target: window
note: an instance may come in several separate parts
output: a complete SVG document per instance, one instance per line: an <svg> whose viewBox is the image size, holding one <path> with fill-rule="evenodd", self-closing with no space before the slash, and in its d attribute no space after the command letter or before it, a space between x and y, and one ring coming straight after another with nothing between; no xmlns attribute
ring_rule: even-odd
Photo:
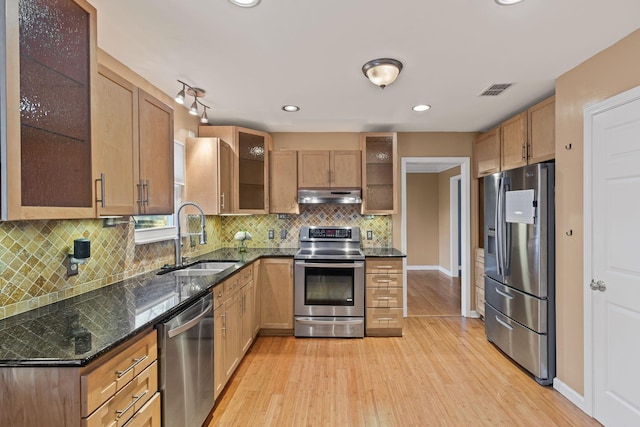
<svg viewBox="0 0 640 427"><path fill-rule="evenodd" d="M167 240L172 240L176 238L176 229L174 216L178 208L183 202L185 190L185 148L184 144L178 141L174 141L174 214L168 215L146 215L134 216L135 222L135 244L144 244Z"/></svg>

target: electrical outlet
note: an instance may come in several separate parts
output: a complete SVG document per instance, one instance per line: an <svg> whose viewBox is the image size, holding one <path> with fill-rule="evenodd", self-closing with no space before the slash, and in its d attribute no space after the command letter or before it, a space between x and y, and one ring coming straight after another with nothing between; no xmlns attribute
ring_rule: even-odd
<svg viewBox="0 0 640 427"><path fill-rule="evenodd" d="M271 229L269 230L268 231L268 239L270 240L274 239L274 231L275 230Z"/></svg>
<svg viewBox="0 0 640 427"><path fill-rule="evenodd" d="M76 263L71 262L67 262L67 277L73 276L78 274L78 264Z"/></svg>
<svg viewBox="0 0 640 427"><path fill-rule="evenodd" d="M188 237L190 237L190 247L192 248L196 246L196 237L198 236L193 235Z"/></svg>
<svg viewBox="0 0 640 427"><path fill-rule="evenodd" d="M373 234L372 230L367 230L366 236L367 234L367 240L372 240L373 236Z"/></svg>
<svg viewBox="0 0 640 427"><path fill-rule="evenodd" d="M286 229L282 229L280 234L280 238L283 240L287 238L287 231Z"/></svg>

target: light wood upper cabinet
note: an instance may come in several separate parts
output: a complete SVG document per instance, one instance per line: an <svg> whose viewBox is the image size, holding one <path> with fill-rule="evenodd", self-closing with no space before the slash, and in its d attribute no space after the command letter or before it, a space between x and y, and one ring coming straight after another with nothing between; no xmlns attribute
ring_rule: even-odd
<svg viewBox="0 0 640 427"><path fill-rule="evenodd" d="M507 170L523 166L527 164L527 112L525 111L511 118L500 125L501 139L501 170Z"/></svg>
<svg viewBox="0 0 640 427"><path fill-rule="evenodd" d="M359 150L306 150L298 152L298 188L361 188L361 155Z"/></svg>
<svg viewBox="0 0 640 427"><path fill-rule="evenodd" d="M294 324L293 305L293 259L287 258L265 258L260 260L260 268L259 279L261 306L261 328L267 332L288 332L293 331Z"/></svg>
<svg viewBox="0 0 640 427"><path fill-rule="evenodd" d="M232 213L231 183L233 178L232 172L233 162L233 150L227 143L218 138L188 138L185 145L186 151L186 191L187 199L200 205L206 215L214 215Z"/></svg>
<svg viewBox="0 0 640 427"><path fill-rule="evenodd" d="M299 213L299 206L297 200L297 151L274 151L270 153L270 178L269 182L270 190L270 204L269 209L270 213L286 213L295 214Z"/></svg>
<svg viewBox="0 0 640 427"><path fill-rule="evenodd" d="M99 113L94 120L95 139L92 153L96 199L96 216L108 215L159 214L171 214L174 208L173 193L174 184L173 109L104 66L100 65L96 91L100 99L96 109Z"/></svg>
<svg viewBox="0 0 640 427"><path fill-rule="evenodd" d="M498 127L480 135L475 139L473 147L474 169L474 175L478 178L495 173L500 171L500 129Z"/></svg>
<svg viewBox="0 0 640 427"><path fill-rule="evenodd" d="M139 101L138 105L139 123L139 141L137 157L139 161L139 167L138 186L141 196L139 204L139 214L172 214L174 209L174 196L173 192L174 186L173 109L139 88Z"/></svg>
<svg viewBox="0 0 640 427"><path fill-rule="evenodd" d="M51 5L31 0L4 2L2 20L2 56L5 63L2 75L6 89L2 91L5 120L1 128L3 145L2 164L6 179L2 179L2 219L25 219L89 218L94 216L94 190L91 163L93 137L92 126L97 102L95 88L97 73L96 46L96 11L86 0L62 0ZM21 11L29 16L20 16Z"/></svg>
<svg viewBox="0 0 640 427"><path fill-rule="evenodd" d="M366 133L361 135L360 142L362 154L362 179L363 193L362 214L388 214L397 213L397 194L396 190L397 174L397 133Z"/></svg>
<svg viewBox="0 0 640 427"><path fill-rule="evenodd" d="M528 128L529 132L528 161L531 164L546 161L555 158L555 96L552 96L528 109Z"/></svg>
<svg viewBox="0 0 640 427"><path fill-rule="evenodd" d="M134 183L137 183L135 154L137 154L138 136L137 124L138 120L138 90L133 84L103 66L99 66L99 73L97 81L97 93L100 101L97 105L97 117L93 122L96 136L93 146L93 163L94 179L96 183L96 216L107 215L132 215L137 213L137 195Z"/></svg>
<svg viewBox="0 0 640 427"><path fill-rule="evenodd" d="M272 138L268 133L235 126L199 126L199 137L218 137L232 147L233 151L232 207L233 213L260 214L267 214L269 209L269 188L268 184L269 170L269 153L272 149Z"/></svg>

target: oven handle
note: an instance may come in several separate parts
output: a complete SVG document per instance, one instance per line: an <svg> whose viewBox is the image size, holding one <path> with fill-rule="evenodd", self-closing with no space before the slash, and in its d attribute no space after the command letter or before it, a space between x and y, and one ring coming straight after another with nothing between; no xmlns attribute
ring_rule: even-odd
<svg viewBox="0 0 640 427"><path fill-rule="evenodd" d="M295 265L307 268L305 267L328 268L343 268L347 269L358 268L364 268L364 262L344 263L317 263L301 261L297 261Z"/></svg>
<svg viewBox="0 0 640 427"><path fill-rule="evenodd" d="M296 322L303 324L318 325L318 324L343 325L352 325L359 324L363 323L363 319L347 320L316 320L296 319Z"/></svg>

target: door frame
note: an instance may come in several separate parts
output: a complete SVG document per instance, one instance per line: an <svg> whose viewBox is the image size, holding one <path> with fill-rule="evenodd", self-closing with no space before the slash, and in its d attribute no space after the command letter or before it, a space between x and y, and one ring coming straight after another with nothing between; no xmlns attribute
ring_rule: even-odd
<svg viewBox="0 0 640 427"><path fill-rule="evenodd" d="M461 261L461 316L477 318L481 316L475 311L471 309L471 301L470 258L471 254L470 193L470 157L401 157L401 251L406 254L407 250L407 195L406 188L407 184L408 164L438 165L443 164L452 164L460 166L461 188ZM407 304L407 279L406 256L403 260L404 265L403 272L403 316L407 317L408 313Z"/></svg>
<svg viewBox="0 0 640 427"><path fill-rule="evenodd" d="M583 247L583 273L584 349L584 400L583 411L593 417L595 391L594 390L593 337L593 323L592 292L588 284L593 276L593 270L591 266L593 228L592 208L593 184L592 180L593 160L592 152L594 144L593 125L594 118L599 114L623 105L640 99L640 86L634 88L595 104L584 109L584 142L583 177L583 232L584 236Z"/></svg>
<svg viewBox="0 0 640 427"><path fill-rule="evenodd" d="M458 182L461 182L461 175L450 177L450 271L452 277L459 277L460 273L459 269L460 265L460 261L458 258L458 243L459 239L458 230L458 226L461 221L461 211L460 214L460 219L458 213Z"/></svg>

